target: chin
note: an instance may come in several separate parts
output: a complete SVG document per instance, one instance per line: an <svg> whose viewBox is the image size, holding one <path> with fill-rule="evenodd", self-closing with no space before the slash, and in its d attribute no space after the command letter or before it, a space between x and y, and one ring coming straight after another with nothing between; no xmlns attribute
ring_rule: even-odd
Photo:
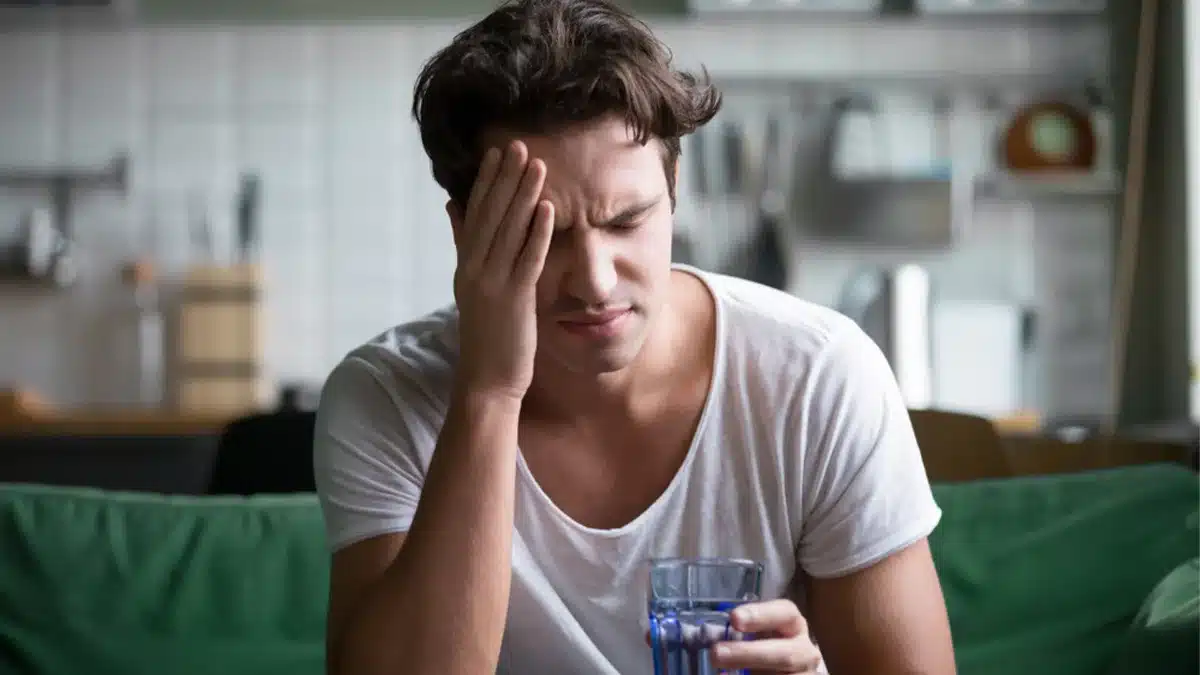
<svg viewBox="0 0 1200 675"><path fill-rule="evenodd" d="M626 335L621 339L603 344L589 344L577 340L571 336L555 336L566 339L546 340L544 344L548 356L564 370L579 375L599 375L616 372L626 369L636 360L644 341L641 335L636 333Z"/></svg>
<svg viewBox="0 0 1200 675"><path fill-rule="evenodd" d="M565 370L580 375L601 375L621 371L628 367L636 358L637 350L624 346L611 346L603 349L591 350L567 349L555 352L554 358Z"/></svg>

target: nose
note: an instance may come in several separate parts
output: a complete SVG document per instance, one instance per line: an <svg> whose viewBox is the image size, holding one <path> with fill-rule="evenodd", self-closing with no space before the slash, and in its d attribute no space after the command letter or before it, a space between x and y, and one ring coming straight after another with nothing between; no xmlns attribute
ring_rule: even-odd
<svg viewBox="0 0 1200 675"><path fill-rule="evenodd" d="M572 237L572 245L574 249L574 259L567 276L567 291L573 296L591 306L604 305L617 285L617 275L612 252L599 231L588 228L573 228Z"/></svg>

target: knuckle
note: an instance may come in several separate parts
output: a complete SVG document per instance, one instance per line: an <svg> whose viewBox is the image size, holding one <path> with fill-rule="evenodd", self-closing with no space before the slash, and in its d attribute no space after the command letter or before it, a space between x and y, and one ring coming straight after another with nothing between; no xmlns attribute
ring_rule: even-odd
<svg viewBox="0 0 1200 675"><path fill-rule="evenodd" d="M780 665L783 672L806 672L809 660L803 653L791 653L784 657L783 661Z"/></svg>
<svg viewBox="0 0 1200 675"><path fill-rule="evenodd" d="M795 617L796 624L798 629L801 634L807 634L809 630L808 620L797 609Z"/></svg>

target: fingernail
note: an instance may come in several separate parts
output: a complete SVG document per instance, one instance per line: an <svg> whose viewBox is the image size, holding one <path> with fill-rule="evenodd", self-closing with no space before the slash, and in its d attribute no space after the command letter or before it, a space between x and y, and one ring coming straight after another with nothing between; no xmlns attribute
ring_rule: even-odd
<svg viewBox="0 0 1200 675"><path fill-rule="evenodd" d="M718 643L712 646L711 650L713 655L717 657L723 657L728 656L729 651L729 647L727 645Z"/></svg>
<svg viewBox="0 0 1200 675"><path fill-rule="evenodd" d="M732 616L740 623L750 622L754 617L754 613L753 609L745 607L739 607L733 611Z"/></svg>

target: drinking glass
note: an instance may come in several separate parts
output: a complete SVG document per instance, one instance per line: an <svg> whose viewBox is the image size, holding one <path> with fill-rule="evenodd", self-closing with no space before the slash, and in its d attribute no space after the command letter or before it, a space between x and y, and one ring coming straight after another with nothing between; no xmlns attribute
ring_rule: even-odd
<svg viewBox="0 0 1200 675"><path fill-rule="evenodd" d="M731 627L730 611L738 605L760 599L762 564L753 561L728 558L670 558L650 560L648 597L649 629L655 675L713 675L718 672L710 664L709 649L715 642L749 639L753 636L743 635Z"/></svg>

